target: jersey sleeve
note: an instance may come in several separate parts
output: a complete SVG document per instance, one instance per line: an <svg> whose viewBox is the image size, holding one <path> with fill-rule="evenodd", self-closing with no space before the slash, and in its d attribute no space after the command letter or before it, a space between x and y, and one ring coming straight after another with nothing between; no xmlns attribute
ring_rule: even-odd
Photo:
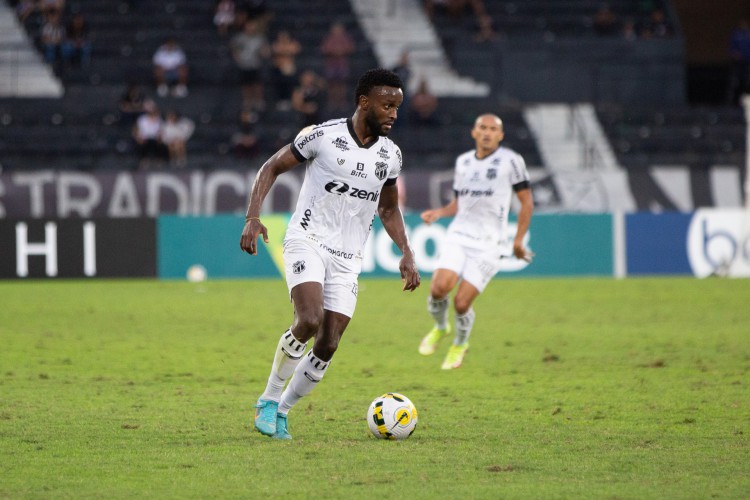
<svg viewBox="0 0 750 500"><path fill-rule="evenodd" d="M396 178L400 175L403 165L403 160L401 151L399 147L394 144L395 161L393 163L392 167L389 172L388 180L395 182Z"/></svg>
<svg viewBox="0 0 750 500"><path fill-rule="evenodd" d="M310 126L301 130L295 138L291 146L291 151L300 162L306 161L316 156L317 154L325 134L322 129L315 126Z"/></svg>
<svg viewBox="0 0 750 500"><path fill-rule="evenodd" d="M520 184L524 187L527 187L530 179L523 157L515 153L510 159L511 168L510 177L511 185L515 187Z"/></svg>

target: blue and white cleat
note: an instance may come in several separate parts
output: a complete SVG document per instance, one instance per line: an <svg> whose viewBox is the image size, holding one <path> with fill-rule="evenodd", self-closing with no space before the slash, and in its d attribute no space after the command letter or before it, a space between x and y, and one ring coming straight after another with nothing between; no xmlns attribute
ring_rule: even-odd
<svg viewBox="0 0 750 500"><path fill-rule="evenodd" d="M276 432L278 402L270 400L259 399L255 407L256 408L254 424L255 428L262 434L268 436L273 436Z"/></svg>
<svg viewBox="0 0 750 500"><path fill-rule="evenodd" d="M276 419L276 426L275 424L276 431L272 437L275 439L288 440L293 439L288 430L288 419L287 415L278 412Z"/></svg>

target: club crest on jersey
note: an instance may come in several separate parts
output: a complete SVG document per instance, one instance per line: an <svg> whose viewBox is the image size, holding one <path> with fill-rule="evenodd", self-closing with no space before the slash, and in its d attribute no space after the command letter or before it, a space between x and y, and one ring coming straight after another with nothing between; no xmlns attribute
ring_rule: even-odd
<svg viewBox="0 0 750 500"><path fill-rule="evenodd" d="M388 166L387 163L383 162L376 162L375 176L380 180L382 180L386 178Z"/></svg>
<svg viewBox="0 0 750 500"><path fill-rule="evenodd" d="M390 155L389 155L387 150L383 145L378 152L379 153L377 153L379 157L385 160L389 160L390 159Z"/></svg>
<svg viewBox="0 0 750 500"><path fill-rule="evenodd" d="M292 269L294 274L299 274L305 270L306 269L305 262L306 261L302 260L294 263L293 262Z"/></svg>
<svg viewBox="0 0 750 500"><path fill-rule="evenodd" d="M344 137L338 137L332 141L332 144L339 149L343 151L348 151L349 149L348 143Z"/></svg>
<svg viewBox="0 0 750 500"><path fill-rule="evenodd" d="M497 169L493 168L491 168L487 170L486 176L488 180L491 180L496 178L497 176Z"/></svg>

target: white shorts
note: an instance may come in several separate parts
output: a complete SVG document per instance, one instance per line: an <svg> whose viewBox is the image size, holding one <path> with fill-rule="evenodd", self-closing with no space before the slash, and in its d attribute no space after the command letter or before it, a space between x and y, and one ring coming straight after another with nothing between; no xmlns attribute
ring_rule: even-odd
<svg viewBox="0 0 750 500"><path fill-rule="evenodd" d="M358 274L346 269L336 258L314 241L303 239L292 239L284 242L283 252L286 280L290 296L293 288L301 283L312 282L320 283L323 288L324 309L339 313L352 318L356 306L358 289Z"/></svg>
<svg viewBox="0 0 750 500"><path fill-rule="evenodd" d="M493 247L492 251L465 246L448 236L442 243L436 269L445 269L455 272L462 279L474 286L479 292L483 291L491 280L500 269L502 261L499 250Z"/></svg>

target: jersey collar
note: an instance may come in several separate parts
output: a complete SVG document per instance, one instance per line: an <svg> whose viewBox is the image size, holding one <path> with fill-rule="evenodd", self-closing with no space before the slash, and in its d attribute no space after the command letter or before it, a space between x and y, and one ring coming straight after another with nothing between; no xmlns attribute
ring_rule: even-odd
<svg viewBox="0 0 750 500"><path fill-rule="evenodd" d="M358 137L354 129L353 122L351 118L347 118L347 122L346 120L348 130L351 136L359 148L363 148L368 149L378 143L380 139L380 137L368 144L363 144Z"/></svg>

